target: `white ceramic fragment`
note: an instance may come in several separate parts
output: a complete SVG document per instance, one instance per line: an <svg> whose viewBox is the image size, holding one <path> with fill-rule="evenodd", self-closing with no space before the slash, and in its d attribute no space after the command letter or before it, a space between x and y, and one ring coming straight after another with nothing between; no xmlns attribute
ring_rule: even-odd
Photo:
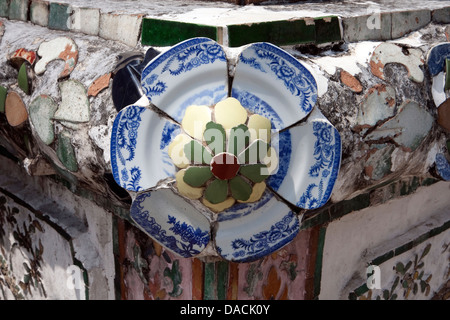
<svg viewBox="0 0 450 320"><path fill-rule="evenodd" d="M36 64L34 68L37 75L39 75L45 72L48 63L54 60L63 60L65 63L63 70L58 78L63 78L68 76L76 66L78 58L78 47L72 39L65 37L59 37L52 40L44 42L40 45L38 50L38 54L41 58Z"/></svg>
<svg viewBox="0 0 450 320"><path fill-rule="evenodd" d="M421 83L424 79L424 74L420 67L424 64L423 57L423 52L419 49L402 47L393 43L384 42L377 46L373 52L370 62L371 70L373 74L381 79L385 80L384 73L384 68L387 63L398 63L404 65L408 71L409 78L414 81Z"/></svg>
<svg viewBox="0 0 450 320"><path fill-rule="evenodd" d="M412 101L406 101L400 108L400 110L395 117L389 120L381 125L367 136L365 140L378 140L387 138L391 138L397 143L410 151L414 151L421 143L433 126L434 120L432 115L416 102Z"/></svg>
<svg viewBox="0 0 450 320"><path fill-rule="evenodd" d="M59 83L59 87L61 95L61 103L57 111L55 112L54 119L78 123L87 122L90 120L89 101L86 90L83 84L76 80L68 80Z"/></svg>

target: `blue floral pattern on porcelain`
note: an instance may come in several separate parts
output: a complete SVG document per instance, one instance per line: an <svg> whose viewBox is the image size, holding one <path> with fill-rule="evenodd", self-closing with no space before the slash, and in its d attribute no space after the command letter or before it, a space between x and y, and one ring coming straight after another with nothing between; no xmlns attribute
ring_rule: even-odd
<svg viewBox="0 0 450 320"><path fill-rule="evenodd" d="M299 215L291 209L293 205L305 209L319 208L329 200L340 167L341 145L339 133L315 106L317 99L317 86L313 76L302 63L285 51L269 43L257 43L243 47L235 69L233 81L229 81L227 54L223 47L210 39L195 38L180 43L156 57L144 68L141 79L142 88L152 106L131 105L121 110L115 119L111 136L111 162L114 178L119 185L131 192L138 192L131 208L131 217L141 229L166 248L184 257L201 256L204 249L213 241L212 247L221 258L239 262L251 261L272 253L293 240L300 229ZM278 165L266 182L267 187L259 200L251 203L239 203L219 213L212 212L198 201L184 199L173 187L175 174L177 170L168 154L168 147L175 137L182 132L179 124L188 106L193 105L213 106L229 95L237 99L250 115L257 114L269 120L272 126L271 144L278 156ZM169 189L170 198L151 195ZM212 224L216 224L217 232L210 234Z"/></svg>

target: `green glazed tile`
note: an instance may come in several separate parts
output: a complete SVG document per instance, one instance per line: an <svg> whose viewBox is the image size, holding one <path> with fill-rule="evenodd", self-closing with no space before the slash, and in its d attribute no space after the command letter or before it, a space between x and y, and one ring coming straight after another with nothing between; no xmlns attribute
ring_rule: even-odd
<svg viewBox="0 0 450 320"><path fill-rule="evenodd" d="M341 34L339 18L335 16L329 17L323 17L314 19L315 25L315 40L317 44L333 42L340 41L341 39Z"/></svg>
<svg viewBox="0 0 450 320"><path fill-rule="evenodd" d="M23 90L25 94L29 95L31 93L30 90L30 85L27 72L27 67L26 63L22 63L18 73L18 83L19 87Z"/></svg>
<svg viewBox="0 0 450 320"><path fill-rule="evenodd" d="M4 1L0 1L0 17L7 17L9 16L9 12L10 0L2 0Z"/></svg>
<svg viewBox="0 0 450 320"><path fill-rule="evenodd" d="M0 87L0 112L4 113L5 111L5 104L7 93L7 89L5 87L1 86Z"/></svg>
<svg viewBox="0 0 450 320"><path fill-rule="evenodd" d="M249 24L230 25L228 26L229 47L237 47L251 43L258 42L269 42L278 45L289 45L303 43L314 43L315 39L315 28L314 24L307 23L306 20L300 19L302 20L282 21L274 21Z"/></svg>
<svg viewBox="0 0 450 320"><path fill-rule="evenodd" d="M261 170L262 168L266 168L266 165L262 164L253 164L251 165L241 166L240 171L241 174L249 179L255 183L258 183L264 181L268 176L269 175L261 174Z"/></svg>
<svg viewBox="0 0 450 320"><path fill-rule="evenodd" d="M196 164L205 164L209 165L211 163L212 157L210 152L199 142L195 140L192 140L184 146L184 151L187 158L191 163Z"/></svg>
<svg viewBox="0 0 450 320"><path fill-rule="evenodd" d="M204 139L209 147L212 151L214 155L224 152L226 147L226 133L222 125L211 121L206 124L204 135Z"/></svg>
<svg viewBox="0 0 450 320"><path fill-rule="evenodd" d="M193 187L200 187L206 183L212 176L212 174L209 166L204 166L206 167L189 167L186 171L183 178L184 182L188 184Z"/></svg>
<svg viewBox="0 0 450 320"><path fill-rule="evenodd" d="M204 196L210 203L215 204L222 202L226 200L228 195L228 182L225 180L216 179L211 182L207 187L205 191L205 195Z"/></svg>
<svg viewBox="0 0 450 320"><path fill-rule="evenodd" d="M143 45L160 46L170 46L185 40L195 37L206 37L218 41L218 34L217 27L213 26L202 25L173 21L154 19L148 18L144 18L142 24L141 41Z"/></svg>
<svg viewBox="0 0 450 320"><path fill-rule="evenodd" d="M54 3L50 3L49 10L48 28L52 29L61 30L69 30L69 28L71 9L69 5L65 4Z"/></svg>
<svg viewBox="0 0 450 320"><path fill-rule="evenodd" d="M248 130L247 126L242 124L238 126L234 127L230 130L228 145L227 152L233 154L237 156L249 145L250 141L250 133Z"/></svg>
<svg viewBox="0 0 450 320"><path fill-rule="evenodd" d="M252 192L252 186L250 185L239 176L237 176L230 180L230 185L231 193L234 199L244 201L248 200Z"/></svg>
<svg viewBox="0 0 450 320"><path fill-rule="evenodd" d="M26 0L12 0L10 1L9 10L9 19L14 20L16 20L27 21L28 13L28 1Z"/></svg>
<svg viewBox="0 0 450 320"><path fill-rule="evenodd" d="M56 153L59 159L66 168L70 171L74 172L78 171L78 166L75 154L75 151L71 143L70 133L66 131L62 131L58 136L58 140L56 148Z"/></svg>

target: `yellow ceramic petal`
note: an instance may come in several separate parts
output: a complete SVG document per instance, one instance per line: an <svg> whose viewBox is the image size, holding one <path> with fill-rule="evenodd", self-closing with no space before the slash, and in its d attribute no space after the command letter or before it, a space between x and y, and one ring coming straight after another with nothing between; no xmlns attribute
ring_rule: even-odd
<svg viewBox="0 0 450 320"><path fill-rule="evenodd" d="M263 160L262 162L267 166L267 174L271 175L276 173L278 169L279 161L278 157L277 152L273 147L270 147L266 156Z"/></svg>
<svg viewBox="0 0 450 320"><path fill-rule="evenodd" d="M176 181L176 186L178 190L181 195L193 200L198 199L203 195L204 188L199 188L193 187L185 183L183 179L186 169L178 171L175 175Z"/></svg>
<svg viewBox="0 0 450 320"><path fill-rule="evenodd" d="M230 129L241 124L245 124L247 120L247 111L243 108L238 100L234 98L226 98L226 99L216 104L214 109L215 121L220 124L226 129Z"/></svg>
<svg viewBox="0 0 450 320"><path fill-rule="evenodd" d="M270 120L264 117L257 114L252 114L249 118L247 126L251 135L251 141L253 141L257 139L260 139L268 143L270 143L271 131L271 124Z"/></svg>
<svg viewBox="0 0 450 320"><path fill-rule="evenodd" d="M266 183L264 182L259 182L261 183L256 183L253 187L252 192L248 200L244 201L240 201L240 200L237 202L244 203L249 203L258 201L262 196L266 188Z"/></svg>
<svg viewBox="0 0 450 320"><path fill-rule="evenodd" d="M204 198L202 199L202 203L213 211L217 213L225 210L229 208L235 203L235 199L231 197L229 197L224 201L217 204L213 204Z"/></svg>
<svg viewBox="0 0 450 320"><path fill-rule="evenodd" d="M184 117L182 121L182 127L185 131L188 134L192 137L198 140L202 141L203 134L207 123L211 121L211 109L206 106L202 106L192 105L187 108Z"/></svg>
<svg viewBox="0 0 450 320"><path fill-rule="evenodd" d="M185 134L178 134L169 145L168 148L168 155L169 155L173 162L177 167L182 169L187 167L190 163L186 156L184 152L184 146L192 140L192 138L191 138Z"/></svg>

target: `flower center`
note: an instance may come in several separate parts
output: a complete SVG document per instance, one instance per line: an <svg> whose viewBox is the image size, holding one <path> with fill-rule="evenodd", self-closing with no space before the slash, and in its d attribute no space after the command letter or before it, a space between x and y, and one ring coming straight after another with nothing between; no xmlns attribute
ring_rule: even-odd
<svg viewBox="0 0 450 320"><path fill-rule="evenodd" d="M237 172L239 171L240 165L237 157L230 153L224 152L216 155L212 160L210 165L211 167L211 171L216 178L223 180L227 180L231 179L236 176Z"/></svg>

